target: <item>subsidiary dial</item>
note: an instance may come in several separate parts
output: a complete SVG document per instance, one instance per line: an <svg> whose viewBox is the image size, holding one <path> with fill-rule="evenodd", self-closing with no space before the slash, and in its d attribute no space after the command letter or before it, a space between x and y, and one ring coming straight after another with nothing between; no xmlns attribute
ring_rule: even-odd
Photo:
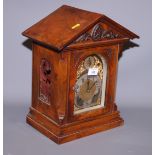
<svg viewBox="0 0 155 155"><path fill-rule="evenodd" d="M92 68L94 66L95 62L95 60L93 56L90 56L86 58L84 62L84 67L87 69Z"/></svg>

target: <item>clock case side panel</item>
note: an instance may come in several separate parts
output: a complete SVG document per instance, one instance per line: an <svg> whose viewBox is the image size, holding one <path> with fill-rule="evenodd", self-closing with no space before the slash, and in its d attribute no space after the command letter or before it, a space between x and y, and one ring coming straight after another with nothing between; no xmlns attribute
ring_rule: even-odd
<svg viewBox="0 0 155 155"><path fill-rule="evenodd" d="M67 100L68 80L67 76L68 72L68 64L70 60L69 56L70 56L67 52L66 54L62 53L58 53L49 48L47 48L35 42L33 42L33 57L32 88L32 106L30 107L30 111L27 117L28 120L32 119L37 122L37 123L42 124L47 128L52 128L52 124L54 124L58 127L61 124L65 123L67 120ZM47 60L50 62L51 68L51 78L50 93L51 93L49 105L41 101L38 96L39 96L40 82L40 63L42 58Z"/></svg>
<svg viewBox="0 0 155 155"><path fill-rule="evenodd" d="M84 49L85 48L78 50L80 49L74 49L71 53L70 81L69 104L68 103L69 115L69 120L70 122L74 121L78 121L80 120L93 118L97 117L101 115L107 115L117 110L115 104L115 93L116 89L117 71L118 59L119 47L117 43L116 45L112 45L101 47L95 47ZM77 68L81 61L85 59L88 56L93 55L97 55L99 54L105 58L107 62L107 73L105 101L105 108L101 108L81 113L75 115L73 111L74 111L74 89L73 89L76 82L76 76Z"/></svg>

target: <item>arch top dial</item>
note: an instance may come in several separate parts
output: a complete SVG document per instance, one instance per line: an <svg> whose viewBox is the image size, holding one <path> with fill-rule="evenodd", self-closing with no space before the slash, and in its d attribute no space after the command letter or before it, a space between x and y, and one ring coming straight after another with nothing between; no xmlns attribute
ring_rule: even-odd
<svg viewBox="0 0 155 155"><path fill-rule="evenodd" d="M105 62L101 62L105 60L102 60L99 56L95 55L90 55L92 56L88 56L84 61L82 61L78 68L77 73L77 79L74 88L75 92L74 107L74 113L76 114L94 109L98 108L101 106L103 107L104 102L105 86L105 80L103 83L103 81L106 77L106 71L104 76L103 74L103 66L105 70L106 68ZM90 69L91 69L93 68L97 69L98 73L95 75L88 75L89 68Z"/></svg>

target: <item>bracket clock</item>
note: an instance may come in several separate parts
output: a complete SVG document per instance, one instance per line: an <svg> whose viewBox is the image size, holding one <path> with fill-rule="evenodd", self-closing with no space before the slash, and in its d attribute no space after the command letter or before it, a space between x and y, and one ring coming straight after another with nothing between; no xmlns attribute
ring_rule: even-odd
<svg viewBox="0 0 155 155"><path fill-rule="evenodd" d="M118 62L118 57L122 50L123 45L131 39L140 38L136 35L111 19L104 15L83 10L69 6L64 5L22 33L25 37L26 36L32 40L33 48L33 62L32 85L32 104L29 112L27 116L27 123L28 123L55 142L59 144L106 130L119 126L123 124L123 119L121 118L115 102L116 86Z"/></svg>

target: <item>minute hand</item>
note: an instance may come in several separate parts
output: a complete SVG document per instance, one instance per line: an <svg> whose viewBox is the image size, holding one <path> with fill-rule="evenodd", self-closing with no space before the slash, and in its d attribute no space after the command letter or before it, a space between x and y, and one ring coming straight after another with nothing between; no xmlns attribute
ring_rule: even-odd
<svg viewBox="0 0 155 155"><path fill-rule="evenodd" d="M89 89L90 91L92 89L97 81L95 81Z"/></svg>

